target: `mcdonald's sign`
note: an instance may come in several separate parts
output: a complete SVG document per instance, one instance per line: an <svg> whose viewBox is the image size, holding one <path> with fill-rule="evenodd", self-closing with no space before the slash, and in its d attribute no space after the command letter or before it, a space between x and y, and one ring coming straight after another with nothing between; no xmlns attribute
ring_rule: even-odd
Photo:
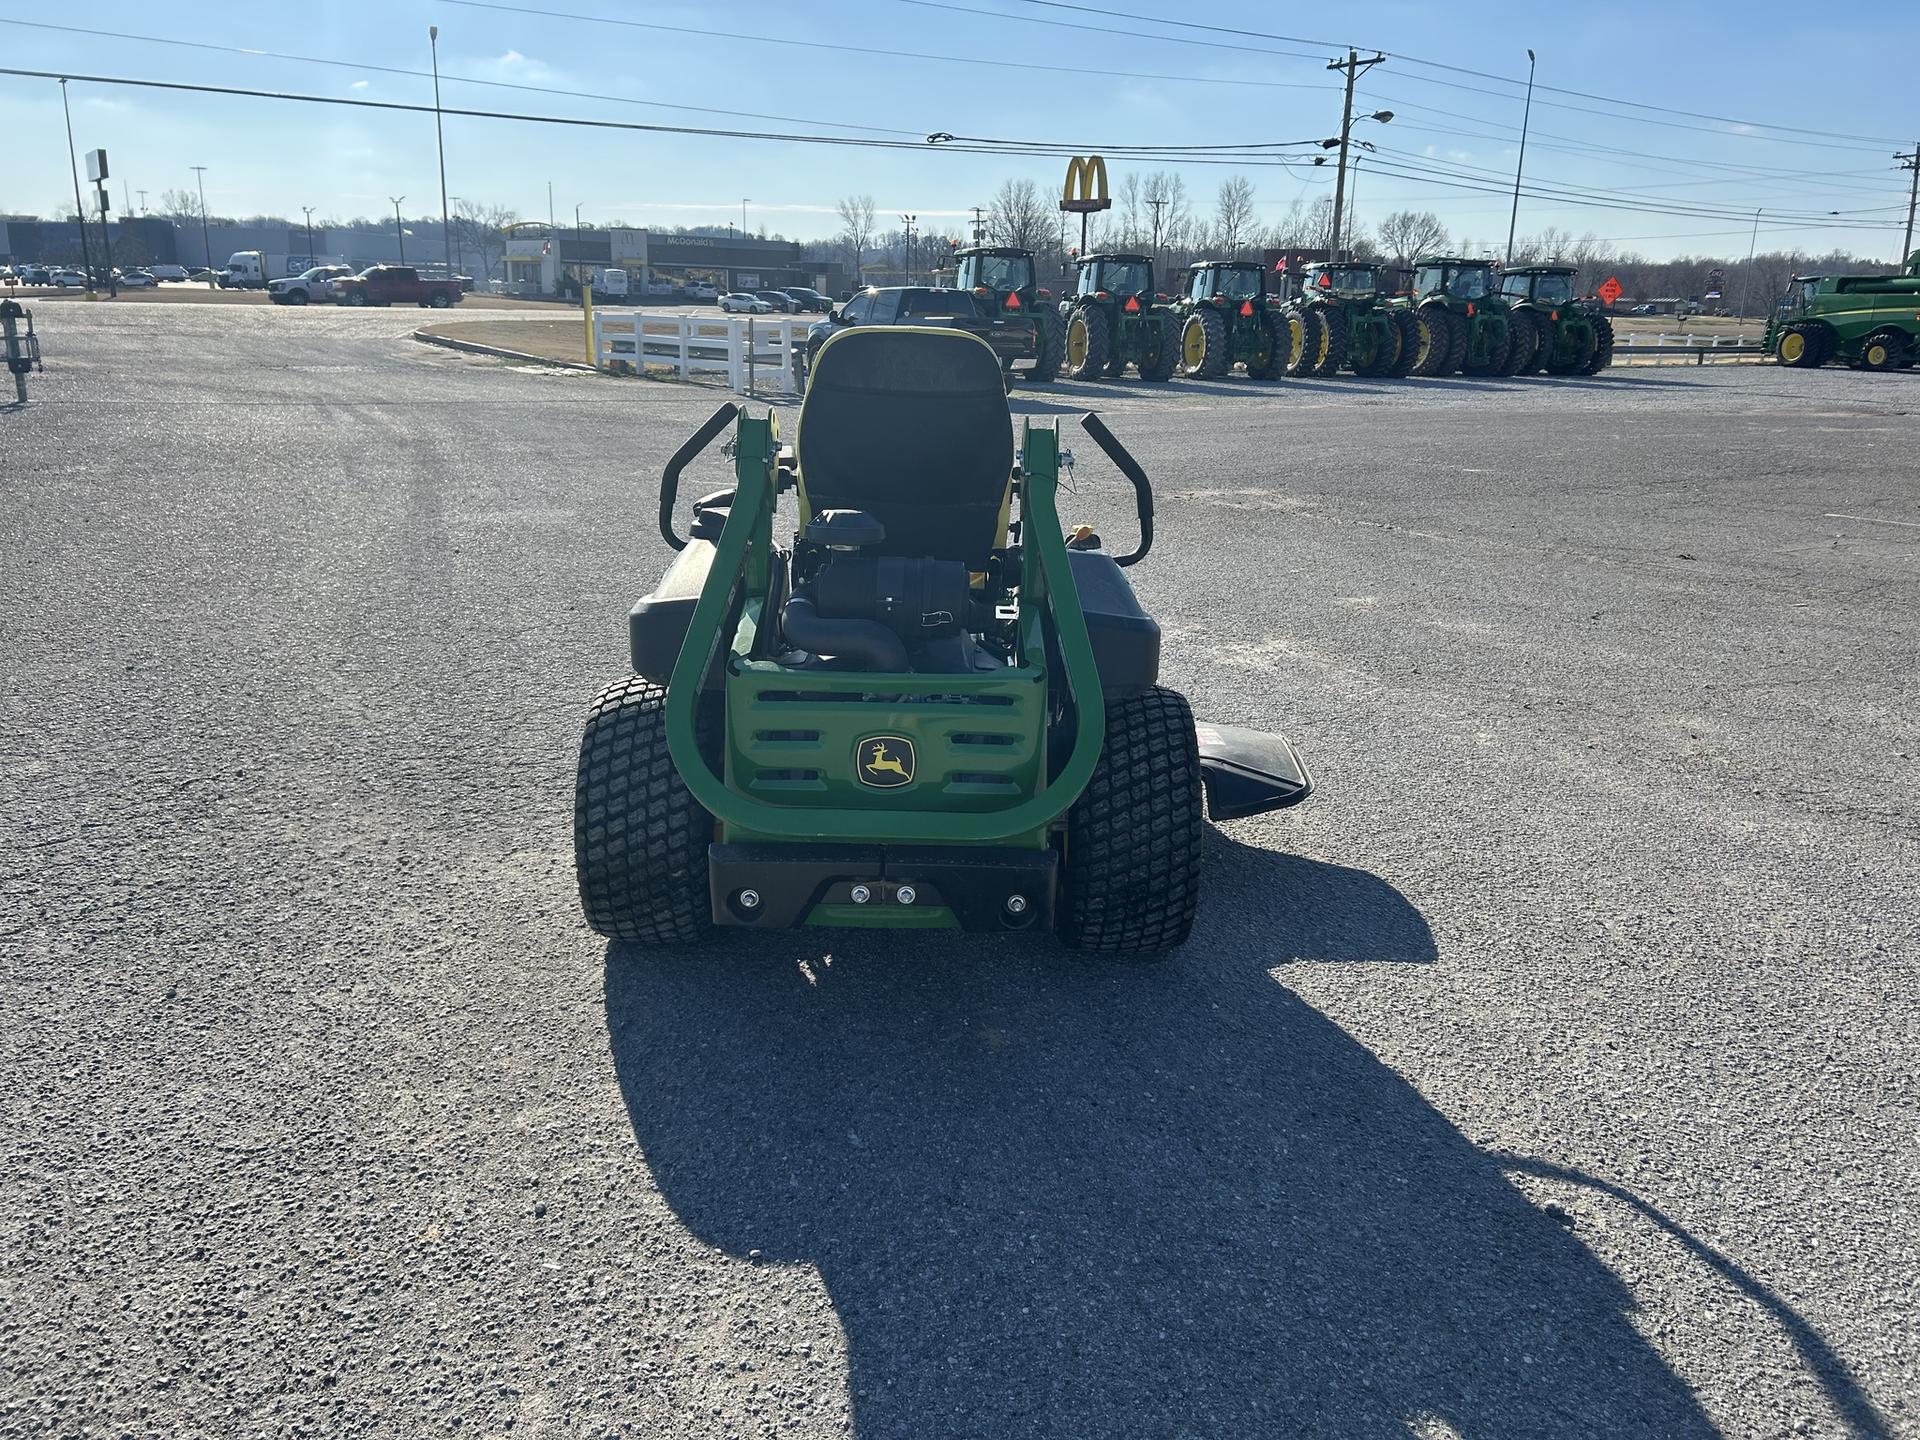
<svg viewBox="0 0 1920 1440"><path fill-rule="evenodd" d="M1059 209L1071 213L1087 214L1112 208L1104 157L1094 155L1086 157L1073 156L1068 166Z"/></svg>

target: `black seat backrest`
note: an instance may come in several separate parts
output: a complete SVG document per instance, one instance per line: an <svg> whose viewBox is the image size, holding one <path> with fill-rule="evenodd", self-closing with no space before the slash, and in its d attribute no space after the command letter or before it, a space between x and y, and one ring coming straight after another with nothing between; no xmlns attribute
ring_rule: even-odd
<svg viewBox="0 0 1920 1440"><path fill-rule="evenodd" d="M825 343L814 363L798 426L796 448L806 517L827 509L863 510L882 522L887 536L878 553L959 560L980 571L996 543L1013 461L1011 422L999 360L987 343L964 331L892 327L843 331Z"/></svg>

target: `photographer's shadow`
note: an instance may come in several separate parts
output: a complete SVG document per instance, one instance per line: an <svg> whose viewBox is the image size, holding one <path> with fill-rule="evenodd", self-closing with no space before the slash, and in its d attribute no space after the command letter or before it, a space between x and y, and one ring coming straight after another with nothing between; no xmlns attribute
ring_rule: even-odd
<svg viewBox="0 0 1920 1440"><path fill-rule="evenodd" d="M1112 964L1075 957L1047 941L879 932L729 936L675 956L611 946L605 975L613 1055L636 1136L665 1199L696 1235L734 1254L817 1266L846 1334L855 1433L862 1436L1397 1436L1699 1435L1713 1432L1680 1383L1628 1323L1629 1296L1611 1274L1403 1080L1269 973L1289 961L1432 961L1428 926L1391 885L1365 873L1214 839L1209 843L1207 895L1193 940L1166 965Z"/></svg>

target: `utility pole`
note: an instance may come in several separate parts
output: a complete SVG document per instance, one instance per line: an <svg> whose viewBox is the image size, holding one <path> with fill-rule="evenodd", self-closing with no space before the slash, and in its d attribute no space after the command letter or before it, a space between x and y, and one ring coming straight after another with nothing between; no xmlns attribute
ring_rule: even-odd
<svg viewBox="0 0 1920 1440"><path fill-rule="evenodd" d="M443 244L446 272L450 279L454 274L451 228L448 207L440 92L437 64L437 25L429 25L434 85L437 145L439 161L439 174L443 213Z"/></svg>
<svg viewBox="0 0 1920 1440"><path fill-rule="evenodd" d="M913 285L913 254L912 250L913 234L913 226L918 218L915 214L902 213L900 217L903 221L905 240L906 285Z"/></svg>
<svg viewBox="0 0 1920 1440"><path fill-rule="evenodd" d="M146 212L147 206L146 198L148 191L144 189L137 192L140 196L139 213L144 216Z"/></svg>
<svg viewBox="0 0 1920 1440"><path fill-rule="evenodd" d="M1328 62L1327 69L1345 73L1345 89L1342 125L1340 134L1336 189L1333 203L1332 230L1328 259L1338 260L1342 231L1343 208L1345 201L1345 180L1348 161L1349 135L1353 119L1354 88L1357 78L1385 60L1384 54L1376 52L1374 57L1363 59L1351 48L1346 60Z"/></svg>
<svg viewBox="0 0 1920 1440"><path fill-rule="evenodd" d="M200 205L200 216L202 224L206 268L211 271L211 253L206 204L204 194L204 170L208 167L198 165L188 167L196 172Z"/></svg>
<svg viewBox="0 0 1920 1440"><path fill-rule="evenodd" d="M1757 251L1757 236L1762 210L1756 209L1750 241L1750 248L1746 266L1743 271L1739 316L1743 321L1751 285L1754 258Z"/></svg>
<svg viewBox="0 0 1920 1440"><path fill-rule="evenodd" d="M1161 212L1163 207L1170 202L1164 197L1147 197L1146 202L1153 210L1154 215L1151 244L1157 266L1159 258L1161 231Z"/></svg>
<svg viewBox="0 0 1920 1440"><path fill-rule="evenodd" d="M64 107L76 206L76 223L79 231L83 256L83 266L86 276L86 289L89 294L93 293L94 286L89 244L87 237L83 203L78 178L77 159L72 132L70 110L67 100L67 79L60 80Z"/></svg>
<svg viewBox="0 0 1920 1440"><path fill-rule="evenodd" d="M1905 233L1899 260L1903 266L1912 252L1915 227L1916 205L1920 200L1920 141L1916 141L1914 151L1908 154L1897 154L1893 157L1903 162L1899 168L1912 172L1913 178L1910 184L1910 194Z"/></svg>
<svg viewBox="0 0 1920 1440"><path fill-rule="evenodd" d="M1530 47L1527 51L1530 65L1525 108L1523 112L1523 125L1516 168L1509 232L1504 263L1508 265L1512 263L1514 241L1517 224L1517 210L1520 192L1526 144L1530 122L1531 93L1534 87L1535 53Z"/></svg>
<svg viewBox="0 0 1920 1440"><path fill-rule="evenodd" d="M984 224L983 219L984 207L976 206L971 207L973 218L973 240L975 244L980 243L984 237Z"/></svg>
<svg viewBox="0 0 1920 1440"><path fill-rule="evenodd" d="M396 238L399 251L398 263L403 266L405 261L404 246L404 231L400 207L405 195L396 197L389 197L395 208L396 224Z"/></svg>

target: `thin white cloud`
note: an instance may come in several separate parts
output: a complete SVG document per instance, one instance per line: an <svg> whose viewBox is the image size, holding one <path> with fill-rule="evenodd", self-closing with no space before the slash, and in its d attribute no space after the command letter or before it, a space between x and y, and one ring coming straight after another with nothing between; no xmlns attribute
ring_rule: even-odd
<svg viewBox="0 0 1920 1440"><path fill-rule="evenodd" d="M351 83L349 88L353 90L363 90L368 88L370 82L363 79Z"/></svg>

